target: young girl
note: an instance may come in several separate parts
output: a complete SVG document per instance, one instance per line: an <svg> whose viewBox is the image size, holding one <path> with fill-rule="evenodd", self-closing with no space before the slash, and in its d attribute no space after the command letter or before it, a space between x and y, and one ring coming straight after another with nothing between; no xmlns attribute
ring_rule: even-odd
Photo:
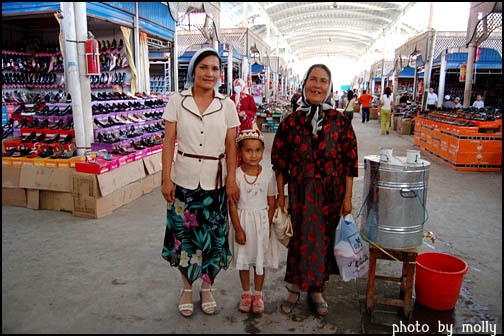
<svg viewBox="0 0 504 336"><path fill-rule="evenodd" d="M237 137L238 151L241 156L243 163L236 171L236 181L240 191L240 198L237 205L230 205L230 215L233 226L230 230L230 236L229 240L234 258L232 263L239 271L243 292L239 308L241 312L252 312L258 314L264 312L264 298L262 292L266 267L278 268L278 254L277 239L271 229L271 224L275 209L276 181L273 171L260 165L264 150L264 137L258 130L242 130ZM254 291L253 296L250 288L250 266L254 266Z"/></svg>

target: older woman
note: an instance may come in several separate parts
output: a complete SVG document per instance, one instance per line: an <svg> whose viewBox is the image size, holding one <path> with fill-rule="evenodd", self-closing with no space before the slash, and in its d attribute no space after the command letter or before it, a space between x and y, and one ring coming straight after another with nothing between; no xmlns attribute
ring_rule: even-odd
<svg viewBox="0 0 504 336"><path fill-rule="evenodd" d="M257 112L257 107L253 98L250 94L247 93L248 89L245 83L242 79L238 78L233 83L233 88L235 93L229 98L235 102L239 117L241 125L240 126L240 130L251 129L253 128L253 121L255 116Z"/></svg>
<svg viewBox="0 0 504 336"><path fill-rule="evenodd" d="M357 176L358 169L357 146L355 135L350 120L341 113L334 110L331 103L332 84L330 71L325 65L317 64L310 68L303 79L302 104L298 110L285 118L280 124L273 143L271 159L277 178L278 192L278 206L284 210L284 183L288 183L289 208L294 232L289 243L285 281L291 284L288 295L280 308L286 313L290 313L299 300L300 290L308 293L308 301L315 312L320 315L327 315L328 307L322 296L330 274L339 274L333 251L335 231L341 215L351 214L353 177Z"/></svg>
<svg viewBox="0 0 504 336"><path fill-rule="evenodd" d="M221 60L214 49L204 48L195 53L189 65L186 86L187 90L171 97L163 115L165 122L165 134L162 157L163 175L162 194L168 202L166 228L162 257L173 266L177 267L182 275L183 289L179 307L180 313L187 318L193 314L192 293L192 284L200 277L203 281L200 291L202 311L207 314L214 314L216 305L211 293L211 286L220 270L228 267L231 256L227 240L227 200L237 203L239 196L239 190L236 183L236 128L240 125L234 103L219 93L216 88L220 85ZM178 140L177 159L172 168L175 138ZM228 173L225 179L225 188L222 183L225 173L221 164L224 157Z"/></svg>

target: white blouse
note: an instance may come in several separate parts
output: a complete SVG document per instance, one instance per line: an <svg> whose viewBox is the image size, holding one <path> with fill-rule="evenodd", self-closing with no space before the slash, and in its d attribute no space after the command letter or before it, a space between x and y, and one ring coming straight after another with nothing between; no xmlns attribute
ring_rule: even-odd
<svg viewBox="0 0 504 336"><path fill-rule="evenodd" d="M192 88L171 96L162 118L170 122L176 122L176 138L178 142L178 150L186 154L201 155L215 157L225 153L225 141L227 130L240 125L235 105L232 101L224 96L214 89L214 99L201 116L192 94ZM177 152L177 157L171 172L171 178L174 183L188 189L195 190L200 184L203 190L214 190L215 186L218 167L218 160L197 159L184 156ZM225 185L226 171L226 163L224 158L222 162L222 185Z"/></svg>

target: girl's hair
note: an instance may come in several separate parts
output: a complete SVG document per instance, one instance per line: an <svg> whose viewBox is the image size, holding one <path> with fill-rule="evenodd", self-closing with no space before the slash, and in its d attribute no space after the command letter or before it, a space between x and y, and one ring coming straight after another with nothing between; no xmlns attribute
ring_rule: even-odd
<svg viewBox="0 0 504 336"><path fill-rule="evenodd" d="M353 97L354 95L352 90L349 90L347 97L348 101L350 101Z"/></svg>
<svg viewBox="0 0 504 336"><path fill-rule="evenodd" d="M385 92L384 90L385 96L386 94L388 99L389 98L391 94L391 90L390 87L385 88Z"/></svg>

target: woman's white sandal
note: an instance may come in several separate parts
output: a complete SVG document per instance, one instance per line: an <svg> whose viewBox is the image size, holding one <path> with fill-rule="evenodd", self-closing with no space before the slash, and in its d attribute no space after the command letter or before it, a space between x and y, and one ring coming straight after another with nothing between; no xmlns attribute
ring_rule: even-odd
<svg viewBox="0 0 504 336"><path fill-rule="evenodd" d="M217 307L215 300L210 302L203 303L201 292L210 292L215 290L213 288L209 288L205 289L204 288L200 288L200 291L201 309L204 313L208 315L212 315L215 314L215 309L211 312L208 311L208 309L215 308Z"/></svg>
<svg viewBox="0 0 504 336"><path fill-rule="evenodd" d="M178 308L181 315L185 317L189 317L192 316L194 310L194 306L191 302L191 304L179 304ZM185 293L183 292L188 292L192 293L194 291L191 289L185 289L181 290L181 294ZM182 311L188 311L191 313L187 315L182 313Z"/></svg>

